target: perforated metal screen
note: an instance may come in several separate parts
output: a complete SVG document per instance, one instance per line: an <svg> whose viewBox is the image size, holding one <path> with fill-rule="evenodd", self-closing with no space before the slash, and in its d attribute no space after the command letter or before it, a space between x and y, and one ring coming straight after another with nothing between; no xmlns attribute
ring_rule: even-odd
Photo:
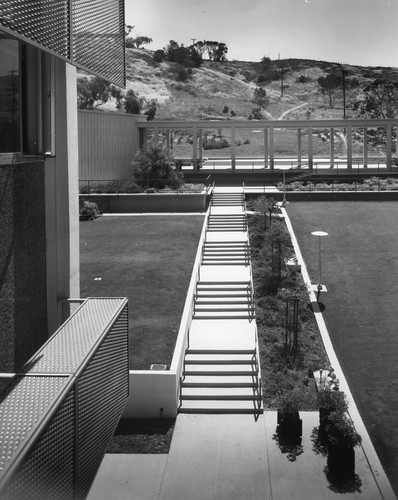
<svg viewBox="0 0 398 500"><path fill-rule="evenodd" d="M30 360L25 366L24 373L18 374L0 396L0 498L6 500L70 500L82 500L86 498L126 402L129 389L128 350L128 321L127 298L99 298L86 300L74 314Z"/></svg>
<svg viewBox="0 0 398 500"><path fill-rule="evenodd" d="M0 3L0 24L19 38L30 40L44 49L50 50L68 60L73 64L100 76L120 86L125 86L124 19L124 0L118 0L48 0L8 0Z"/></svg>

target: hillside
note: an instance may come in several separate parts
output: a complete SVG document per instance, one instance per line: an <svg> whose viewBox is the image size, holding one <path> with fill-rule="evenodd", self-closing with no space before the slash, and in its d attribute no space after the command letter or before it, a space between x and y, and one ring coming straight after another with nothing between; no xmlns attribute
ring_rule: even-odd
<svg viewBox="0 0 398 500"><path fill-rule="evenodd" d="M332 72L341 72L341 66L336 63L298 59L289 59L278 61L271 61L267 68L262 62L247 62L235 61L217 62L205 61L201 68L193 69L190 77L180 71L175 63L164 62L158 63L153 60L153 52L145 49L126 49L127 89L132 88L141 97L158 100L156 119L223 119L246 120L257 105L252 102L255 87L263 87L270 101L263 115L263 119L322 119L343 117L343 97L340 91L334 105L334 109L330 109L328 96L323 94L317 82L318 78ZM377 78L398 79L398 68L369 67L351 66L345 65L346 81L356 80L354 88L346 88L346 118L357 117L348 105L361 89ZM281 74L283 70L283 96L281 96Z"/></svg>

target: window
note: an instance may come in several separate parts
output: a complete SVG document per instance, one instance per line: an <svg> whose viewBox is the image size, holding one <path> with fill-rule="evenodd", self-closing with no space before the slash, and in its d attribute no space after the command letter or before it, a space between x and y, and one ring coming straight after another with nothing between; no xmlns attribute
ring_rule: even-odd
<svg viewBox="0 0 398 500"><path fill-rule="evenodd" d="M20 103L21 99L20 92L20 71L19 42L15 40L0 36L0 153L9 152L21 152L21 140Z"/></svg>

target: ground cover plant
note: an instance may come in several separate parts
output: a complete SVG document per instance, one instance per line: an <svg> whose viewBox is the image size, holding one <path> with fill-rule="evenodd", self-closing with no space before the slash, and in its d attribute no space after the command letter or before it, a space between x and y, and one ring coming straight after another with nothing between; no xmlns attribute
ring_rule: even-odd
<svg viewBox="0 0 398 500"><path fill-rule="evenodd" d="M127 297L129 301L129 335L130 369L149 369L151 364L170 364L174 348L203 222L203 215L180 216L162 216L158 215L138 216L112 216L102 217L94 221L80 222L81 282L81 297Z"/></svg>
<svg viewBox="0 0 398 500"><path fill-rule="evenodd" d="M201 183L183 183L177 190L170 187L166 187L159 189L147 186L140 186L132 180L113 180L115 181L98 182L94 181L87 184L83 184L80 188L80 194L103 194L101 193L112 194L145 193L149 192L166 193L202 193L207 187Z"/></svg>
<svg viewBox="0 0 398 500"><path fill-rule="evenodd" d="M398 217L398 202L321 202L309 203L291 202L287 209L311 278L316 282L318 274L318 240L310 233L315 230L322 230L330 233L322 241L322 275L329 292L321 295L326 323L335 350L361 415L380 459L394 489L398 494L398 366L396 361L398 353L398 338L396 333L398 285L398 261L395 254L398 244L398 234L396 230L396 221Z"/></svg>
<svg viewBox="0 0 398 500"><path fill-rule="evenodd" d="M301 181L294 181L286 184L286 191L375 191L398 190L398 179L393 177L384 178L378 177L370 177L357 182L337 182L333 179L323 182ZM277 187L282 191L284 190L284 183L278 183Z"/></svg>
<svg viewBox="0 0 398 500"><path fill-rule="evenodd" d="M287 260L294 257L290 238L284 221L275 214L275 210L270 210L272 203L263 196L251 202L251 208L257 209L257 213L249 216L250 244L256 307L256 320L258 328L259 346L263 388L264 405L266 409L274 409L278 407L286 394L293 390L299 392L303 411L317 409L315 384L312 375L313 371L329 364L309 302L308 292L297 269L286 265Z"/></svg>
<svg viewBox="0 0 398 500"><path fill-rule="evenodd" d="M163 454L169 452L174 429L175 419L160 418L158 419L130 419L121 420L117 427L113 437L108 446L106 453Z"/></svg>

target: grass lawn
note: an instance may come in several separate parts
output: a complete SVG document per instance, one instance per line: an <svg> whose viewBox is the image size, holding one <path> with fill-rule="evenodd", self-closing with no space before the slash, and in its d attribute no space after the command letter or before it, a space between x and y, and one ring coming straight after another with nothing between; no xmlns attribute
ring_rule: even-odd
<svg viewBox="0 0 398 500"><path fill-rule="evenodd" d="M354 397L377 452L394 488L398 494L398 339L397 331L398 317L398 261L397 257L398 239L397 223L398 217L398 202L320 202L306 203L289 203L288 211L313 283L318 281L318 239L310 234L315 230L323 230L330 234L322 240L322 281L327 285L328 293L322 295L321 300L325 306L324 315L333 344Z"/></svg>
<svg viewBox="0 0 398 500"><path fill-rule="evenodd" d="M203 215L174 215L170 216L150 215L148 216L110 216L80 223L81 271L81 297L127 297L129 301L129 327L130 369L149 369L151 364L158 363L170 365L196 253L203 222Z"/></svg>

